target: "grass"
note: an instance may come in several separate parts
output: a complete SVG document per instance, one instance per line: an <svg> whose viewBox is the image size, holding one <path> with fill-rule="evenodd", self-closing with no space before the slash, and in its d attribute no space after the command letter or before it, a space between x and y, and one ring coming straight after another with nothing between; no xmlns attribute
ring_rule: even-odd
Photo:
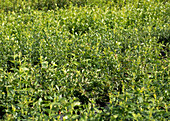
<svg viewBox="0 0 170 121"><path fill-rule="evenodd" d="M70 2L67 7L55 7L50 9L46 6L38 6L35 1L33 6L30 6L31 2L20 2L21 6L17 6L14 11L12 2L6 1L3 5L8 7L1 7L0 18L0 99L0 119L5 120L99 120L168 120L169 116L169 28L169 14L168 14L170 3L165 1L134 1L110 1L97 3L91 3L87 1L80 6Z"/></svg>

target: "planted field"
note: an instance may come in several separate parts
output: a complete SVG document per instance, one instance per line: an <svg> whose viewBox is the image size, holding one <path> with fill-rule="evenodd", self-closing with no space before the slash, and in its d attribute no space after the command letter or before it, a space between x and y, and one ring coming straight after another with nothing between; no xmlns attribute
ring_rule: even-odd
<svg viewBox="0 0 170 121"><path fill-rule="evenodd" d="M0 119L5 120L78 120L82 121L87 120L119 120L168 120L170 108L169 83L169 64L170 16L170 2L162 1L134 1L118 2L104 2L87 4L85 2L78 5L69 3L67 6L54 7L40 6L45 9L40 9L35 5L28 4L16 7L9 2L4 3L5 9L1 6L0 9L0 100Z"/></svg>

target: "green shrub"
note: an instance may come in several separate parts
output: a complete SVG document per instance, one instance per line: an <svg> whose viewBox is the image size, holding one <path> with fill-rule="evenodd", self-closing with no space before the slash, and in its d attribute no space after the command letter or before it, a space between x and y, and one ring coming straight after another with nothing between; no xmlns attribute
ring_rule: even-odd
<svg viewBox="0 0 170 121"><path fill-rule="evenodd" d="M168 13L170 2L150 1L137 2L133 1L119 1L118 5L115 1L107 1L108 3L101 1L97 4L93 3L82 6L74 6L74 4L69 4L66 9L47 10L49 6L43 1L38 1L44 3L38 5L37 1L32 4L28 2L27 4L23 2L17 4L16 11L11 11L5 12L3 8L0 14L0 80L0 119L5 120L61 120L62 118L66 120L168 120L169 114L169 34L169 15ZM13 4L5 2L9 4L9 8Z"/></svg>

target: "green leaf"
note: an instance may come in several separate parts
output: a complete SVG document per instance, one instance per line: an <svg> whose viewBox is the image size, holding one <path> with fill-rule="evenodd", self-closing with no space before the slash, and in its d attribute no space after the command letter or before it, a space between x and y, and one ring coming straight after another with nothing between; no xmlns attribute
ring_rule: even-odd
<svg viewBox="0 0 170 121"><path fill-rule="evenodd" d="M3 69L4 68L0 67L0 71L3 71Z"/></svg>
<svg viewBox="0 0 170 121"><path fill-rule="evenodd" d="M21 67L21 71L26 72L24 71L29 71L29 68L25 67Z"/></svg>
<svg viewBox="0 0 170 121"><path fill-rule="evenodd" d="M42 68L45 69L49 68L48 67L48 62L46 61L44 61L40 64L42 64Z"/></svg>

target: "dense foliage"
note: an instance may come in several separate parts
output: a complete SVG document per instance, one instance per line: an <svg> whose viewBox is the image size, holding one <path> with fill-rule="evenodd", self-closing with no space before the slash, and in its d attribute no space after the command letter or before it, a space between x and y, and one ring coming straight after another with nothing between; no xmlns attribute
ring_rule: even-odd
<svg viewBox="0 0 170 121"><path fill-rule="evenodd" d="M170 117L169 112L169 90L169 59L170 21L169 14L170 2L162 1L131 0L125 2L115 1L113 2L109 1L96 4L89 4L85 3L78 5L74 3L70 3L65 7L55 6L53 9L45 8L49 6L41 6L40 9L36 8L37 4L32 5L21 2L23 6L17 6L14 10L10 8L11 1L4 3L5 9L3 9L1 3L0 22L0 119L5 120L93 120L166 120ZM53 6L54 4L48 5Z"/></svg>

